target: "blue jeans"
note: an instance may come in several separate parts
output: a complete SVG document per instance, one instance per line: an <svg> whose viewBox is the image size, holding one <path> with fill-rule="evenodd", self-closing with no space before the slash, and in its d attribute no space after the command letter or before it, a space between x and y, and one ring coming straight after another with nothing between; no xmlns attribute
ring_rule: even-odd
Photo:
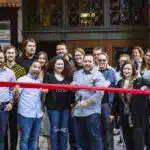
<svg viewBox="0 0 150 150"><path fill-rule="evenodd" d="M4 148L4 142L6 130L8 121L8 112L6 112L4 111L5 107L4 105L0 105L0 150L3 150Z"/></svg>
<svg viewBox="0 0 150 150"><path fill-rule="evenodd" d="M101 110L101 127L102 127L101 129L102 133L103 149L106 150L114 150L114 145L113 130L114 124L113 120L111 123L109 116L110 116L111 107L109 103L104 103L103 105L102 103Z"/></svg>
<svg viewBox="0 0 150 150"><path fill-rule="evenodd" d="M102 150L102 144L100 130L100 114L96 113L97 114L93 114L85 117L76 117L77 129L78 134L77 135L78 140L80 145L83 150Z"/></svg>
<svg viewBox="0 0 150 150"><path fill-rule="evenodd" d="M60 144L61 150L67 150L68 140L68 126L69 116L70 110L48 110L48 114L51 125L51 134L50 132L51 142L52 150L58 150L58 147L59 143L58 143L60 140Z"/></svg>
<svg viewBox="0 0 150 150"><path fill-rule="evenodd" d="M18 114L18 120L20 132L20 150L37 150L37 142L41 126L41 124L42 118L28 118L21 116L23 115Z"/></svg>
<svg viewBox="0 0 150 150"><path fill-rule="evenodd" d="M76 140L78 140L77 137L78 132L77 132L76 117L72 117L70 112L69 125L69 142L71 150L80 150L79 142Z"/></svg>

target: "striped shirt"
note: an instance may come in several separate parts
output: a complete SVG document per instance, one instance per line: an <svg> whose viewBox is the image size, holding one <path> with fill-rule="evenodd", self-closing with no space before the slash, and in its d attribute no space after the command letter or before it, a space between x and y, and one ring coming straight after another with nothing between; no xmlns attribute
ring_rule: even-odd
<svg viewBox="0 0 150 150"><path fill-rule="evenodd" d="M12 82L16 81L16 78L14 73L9 68L5 67L2 69L0 69L0 81L5 81ZM0 87L0 102L6 102L10 101L13 97L13 88L11 87Z"/></svg>

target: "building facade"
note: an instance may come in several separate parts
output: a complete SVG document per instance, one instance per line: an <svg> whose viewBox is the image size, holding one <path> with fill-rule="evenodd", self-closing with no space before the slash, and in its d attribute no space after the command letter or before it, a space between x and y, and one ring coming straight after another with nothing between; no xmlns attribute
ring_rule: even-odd
<svg viewBox="0 0 150 150"><path fill-rule="evenodd" d="M7 44L11 44L10 43L16 46L17 48L18 46L18 10L20 6L20 0L0 0L0 45L2 45L2 46Z"/></svg>
<svg viewBox="0 0 150 150"><path fill-rule="evenodd" d="M33 0L35 1L27 0L23 0L22 3L23 25L23 38L32 37L38 40L39 44L38 49L46 51L49 55L49 57L55 55L55 46L57 42L62 41L66 43L70 52L76 47L80 47L84 48L87 52L91 52L92 48L97 46L101 47L109 54L110 58L110 63L114 64L116 60L120 53L130 53L131 48L136 45L142 46L144 48L148 47L149 31L149 4L148 0L83 0Z"/></svg>

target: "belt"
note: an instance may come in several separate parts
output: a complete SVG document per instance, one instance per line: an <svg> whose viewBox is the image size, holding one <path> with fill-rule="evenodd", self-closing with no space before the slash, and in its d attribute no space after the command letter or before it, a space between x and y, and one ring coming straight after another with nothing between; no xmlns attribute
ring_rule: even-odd
<svg viewBox="0 0 150 150"><path fill-rule="evenodd" d="M0 105L6 105L10 102L9 101L7 102L0 102Z"/></svg>

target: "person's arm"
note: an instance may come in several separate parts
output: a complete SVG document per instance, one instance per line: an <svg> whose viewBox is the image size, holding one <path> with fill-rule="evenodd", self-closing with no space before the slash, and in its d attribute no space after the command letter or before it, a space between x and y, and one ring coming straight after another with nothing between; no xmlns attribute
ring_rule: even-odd
<svg viewBox="0 0 150 150"><path fill-rule="evenodd" d="M114 70L112 68L110 71L109 69L108 77L107 75L106 82L110 83L108 85L108 87L114 87L116 83L116 74Z"/></svg>
<svg viewBox="0 0 150 150"><path fill-rule="evenodd" d="M9 87L9 103L6 105L5 110L6 111L10 111L12 109L14 101L14 88L13 87ZM15 82L16 80L15 74L13 72L12 75L10 79L10 82Z"/></svg>
<svg viewBox="0 0 150 150"><path fill-rule="evenodd" d="M80 106L83 107L91 104L96 103L99 101L101 101L103 97L104 91L96 90L94 94L90 96L87 100L83 100L78 102L77 107L79 106L80 108ZM94 86L97 86L104 87L105 83L105 80L102 74L100 73L98 74L97 74L94 80L95 84Z"/></svg>
<svg viewBox="0 0 150 150"><path fill-rule="evenodd" d="M46 73L44 76L43 81L43 83L51 83L51 79L50 78L51 74L50 73ZM43 91L41 92L48 93L49 90L47 89L43 89Z"/></svg>

